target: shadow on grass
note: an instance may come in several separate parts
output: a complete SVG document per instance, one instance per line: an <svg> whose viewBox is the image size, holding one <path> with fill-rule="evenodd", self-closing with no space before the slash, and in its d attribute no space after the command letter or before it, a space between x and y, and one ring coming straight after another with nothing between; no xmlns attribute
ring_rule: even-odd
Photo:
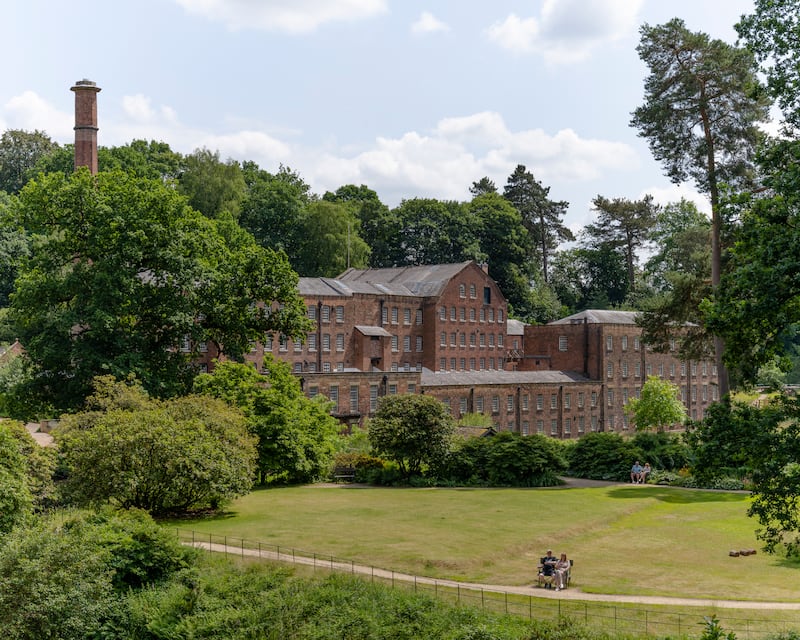
<svg viewBox="0 0 800 640"><path fill-rule="evenodd" d="M744 502L748 500L749 494L741 492L712 491L671 487L647 486L649 487L623 487L610 489L607 495L612 498L621 499L635 499L640 500L644 497L653 498L667 503L686 504L713 502Z"/></svg>

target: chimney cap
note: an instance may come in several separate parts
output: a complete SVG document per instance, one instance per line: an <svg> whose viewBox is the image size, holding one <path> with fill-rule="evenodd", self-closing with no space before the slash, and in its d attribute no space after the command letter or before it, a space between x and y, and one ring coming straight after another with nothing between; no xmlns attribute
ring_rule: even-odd
<svg viewBox="0 0 800 640"><path fill-rule="evenodd" d="M98 93L101 89L97 86L95 82L84 78L84 79L76 81L75 85L71 89L72 91L81 90L92 90Z"/></svg>

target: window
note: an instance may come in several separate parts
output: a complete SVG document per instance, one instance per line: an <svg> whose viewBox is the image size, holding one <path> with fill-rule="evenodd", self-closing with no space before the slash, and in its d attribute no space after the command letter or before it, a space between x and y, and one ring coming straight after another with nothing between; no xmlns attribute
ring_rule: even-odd
<svg viewBox="0 0 800 640"><path fill-rule="evenodd" d="M470 284L469 287L469 296L472 300L476 298L476 285L474 284Z"/></svg>
<svg viewBox="0 0 800 640"><path fill-rule="evenodd" d="M551 394L550 408L552 409L556 409L558 407L557 394Z"/></svg>
<svg viewBox="0 0 800 640"><path fill-rule="evenodd" d="M323 305L321 309L321 319L323 323L328 323L330 320L330 306L326 305Z"/></svg>
<svg viewBox="0 0 800 640"><path fill-rule="evenodd" d="M316 385L311 385L313 386L309 386L309 390L308 394L309 398L313 398L317 396L319 393L319 387Z"/></svg>
<svg viewBox="0 0 800 640"><path fill-rule="evenodd" d="M621 348L623 351L627 351L628 345L628 338L626 335L621 337Z"/></svg>
<svg viewBox="0 0 800 640"><path fill-rule="evenodd" d="M447 316L447 311L446 307L442 306L444 307L440 307L439 312L439 317L441 321L445 321Z"/></svg>
<svg viewBox="0 0 800 640"><path fill-rule="evenodd" d="M463 397L459 399L459 410L462 415L466 413L467 411L467 397Z"/></svg>
<svg viewBox="0 0 800 640"><path fill-rule="evenodd" d="M460 358L459 361L459 370L463 372L466 368L466 359L464 358Z"/></svg>
<svg viewBox="0 0 800 640"><path fill-rule="evenodd" d="M659 363L658 366L658 375L661 377L665 376L664 375L664 367L663 363Z"/></svg>
<svg viewBox="0 0 800 640"><path fill-rule="evenodd" d="M483 323L484 321L485 323L486 316L484 307L479 310L479 321Z"/></svg>
<svg viewBox="0 0 800 640"><path fill-rule="evenodd" d="M670 377L675 377L676 370L676 366L674 362L670 364Z"/></svg>
<svg viewBox="0 0 800 640"><path fill-rule="evenodd" d="M451 358L450 361L450 369L451 371L455 371L456 369L456 362L457 362L456 358Z"/></svg>
<svg viewBox="0 0 800 640"><path fill-rule="evenodd" d="M528 411L529 407L529 395L527 394L523 394L522 397L522 407L523 411Z"/></svg>
<svg viewBox="0 0 800 640"><path fill-rule="evenodd" d="M494 322L494 310L493 308L489 308L488 311L488 321L491 322L489 323Z"/></svg>
<svg viewBox="0 0 800 640"><path fill-rule="evenodd" d="M615 416L611 415L609 415L607 419L608 429L610 431L614 431L615 425Z"/></svg>
<svg viewBox="0 0 800 640"><path fill-rule="evenodd" d="M399 351L399 343L398 336L392 334L391 339L391 351L395 353Z"/></svg>
<svg viewBox="0 0 800 640"><path fill-rule="evenodd" d="M358 385L350 385L350 413L357 413L359 406L359 390Z"/></svg>
<svg viewBox="0 0 800 640"><path fill-rule="evenodd" d="M702 401L705 402L708 400L708 385L704 384L702 386Z"/></svg>
<svg viewBox="0 0 800 640"><path fill-rule="evenodd" d="M336 322L339 323L343 323L344 321L344 307L340 305L336 307L335 311L336 315Z"/></svg>
<svg viewBox="0 0 800 640"><path fill-rule="evenodd" d="M459 320L462 322L466 321L466 308L464 307L460 307L459 310Z"/></svg>
<svg viewBox="0 0 800 640"><path fill-rule="evenodd" d="M687 369L687 367L686 362L682 362L681 365L681 377L686 377Z"/></svg>
<svg viewBox="0 0 800 640"><path fill-rule="evenodd" d="M696 377L697 375L697 362L692 362L691 365L691 373L692 377Z"/></svg>
<svg viewBox="0 0 800 640"><path fill-rule="evenodd" d="M476 311L474 308L470 308L469 311L469 318L470 322L475 322L476 318Z"/></svg>
<svg viewBox="0 0 800 640"><path fill-rule="evenodd" d="M330 373L331 371L331 363L326 361L327 362L323 362L322 367L323 372L326 373Z"/></svg>
<svg viewBox="0 0 800 640"><path fill-rule="evenodd" d="M610 336L606 336L606 351L611 352L609 351L613 351L613 336L608 335Z"/></svg>
<svg viewBox="0 0 800 640"><path fill-rule="evenodd" d="M536 399L536 407L539 411L543 410L543 395L541 394L537 394Z"/></svg>
<svg viewBox="0 0 800 640"><path fill-rule="evenodd" d="M294 340L293 343L293 349L295 353L298 353L302 351L302 344L303 343L298 340Z"/></svg>
<svg viewBox="0 0 800 640"><path fill-rule="evenodd" d="M470 371L474 371L476 368L476 360L473 356L469 361L469 367Z"/></svg>
<svg viewBox="0 0 800 640"><path fill-rule="evenodd" d="M317 335L313 333L307 335L307 342L309 351L317 351Z"/></svg>
<svg viewBox="0 0 800 640"><path fill-rule="evenodd" d="M423 312L421 309L417 309L415 313L415 324L418 325L422 325L423 323Z"/></svg>
<svg viewBox="0 0 800 640"><path fill-rule="evenodd" d="M338 411L339 393L339 389L338 385L331 385L329 388L329 395L328 393L329 398L334 404L334 408Z"/></svg>
<svg viewBox="0 0 800 640"><path fill-rule="evenodd" d="M566 409L570 409L571 407L571 393L565 393L564 398L564 408Z"/></svg>
<svg viewBox="0 0 800 640"><path fill-rule="evenodd" d="M442 347L446 347L447 343L447 336L446 332L441 332L440 335L440 346Z"/></svg>
<svg viewBox="0 0 800 640"><path fill-rule="evenodd" d="M514 399L513 395L508 395L507 398L507 411L509 412L513 412L514 408Z"/></svg>
<svg viewBox="0 0 800 640"><path fill-rule="evenodd" d="M479 361L479 369L482 371L486 369L486 360L483 356Z"/></svg>
<svg viewBox="0 0 800 640"><path fill-rule="evenodd" d="M494 346L494 334L489 334L488 339L489 337L488 343L489 347L493 348Z"/></svg>
<svg viewBox="0 0 800 640"><path fill-rule="evenodd" d="M487 286L485 286L483 290L483 303L487 305L492 303L491 302L491 288Z"/></svg>
<svg viewBox="0 0 800 640"><path fill-rule="evenodd" d="M409 394L413 394L416 393L416 384L412 383L409 383L407 389L407 390Z"/></svg>
<svg viewBox="0 0 800 640"><path fill-rule="evenodd" d="M593 415L592 417L591 415L591 431L596 433L597 429L598 420L597 416Z"/></svg>
<svg viewBox="0 0 800 640"><path fill-rule="evenodd" d="M537 420L536 424L538 433L543 433L544 431L544 424L543 420Z"/></svg>
<svg viewBox="0 0 800 640"><path fill-rule="evenodd" d="M308 318L312 320L316 320L317 318L317 307L312 305L307 307L307 314Z"/></svg>
<svg viewBox="0 0 800 640"><path fill-rule="evenodd" d="M286 352L288 349L288 341L286 336L282 335L279 338L279 351L282 352Z"/></svg>
<svg viewBox="0 0 800 640"><path fill-rule="evenodd" d="M464 284L459 284L459 297L462 298L466 298L466 285Z"/></svg>
<svg viewBox="0 0 800 640"><path fill-rule="evenodd" d="M646 370L647 376L651 376L653 372L652 363L648 363L646 366Z"/></svg>
<svg viewBox="0 0 800 640"><path fill-rule="evenodd" d="M641 363L636 361L634 369L634 374L635 378L640 378L641 376Z"/></svg>
<svg viewBox="0 0 800 640"><path fill-rule="evenodd" d="M551 435L557 435L558 433L558 423L557 419L551 419Z"/></svg>
<svg viewBox="0 0 800 640"><path fill-rule="evenodd" d="M302 363L298 362L293 364L293 369L294 373L302 373Z"/></svg>
<svg viewBox="0 0 800 640"><path fill-rule="evenodd" d="M499 309L497 313L497 322L499 323L503 323L504 313L502 309Z"/></svg>
<svg viewBox="0 0 800 640"><path fill-rule="evenodd" d="M317 368L316 362L312 362L308 363L308 371L314 373L312 372L316 372Z"/></svg>
<svg viewBox="0 0 800 640"><path fill-rule="evenodd" d="M489 358L489 368L490 370L494 370L495 368L495 359L493 358Z"/></svg>
<svg viewBox="0 0 800 640"><path fill-rule="evenodd" d="M337 362L336 365L336 371L339 372L343 372L344 370L344 363L342 362Z"/></svg>
<svg viewBox="0 0 800 640"><path fill-rule="evenodd" d="M564 352L568 351L568 341L567 336L559 336L559 340L558 345L559 351Z"/></svg>
<svg viewBox="0 0 800 640"><path fill-rule="evenodd" d="M609 378L609 379L613 377L613 363L608 361L607 366L607 378Z"/></svg>
<svg viewBox="0 0 800 640"><path fill-rule="evenodd" d="M396 395L398 391L398 385L395 383L388 385L388 393L391 395Z"/></svg>
<svg viewBox="0 0 800 640"><path fill-rule="evenodd" d="M696 403L697 399L697 385L692 385L691 392L691 401Z"/></svg>
<svg viewBox="0 0 800 640"><path fill-rule="evenodd" d="M592 393L591 391L591 397L590 406L592 407L596 407L597 405L597 392L593 391Z"/></svg>
<svg viewBox="0 0 800 640"><path fill-rule="evenodd" d="M627 378L629 373L628 366L628 362L623 360L622 365L622 376L623 378Z"/></svg>
<svg viewBox="0 0 800 640"><path fill-rule="evenodd" d="M566 419L565 417L564 429L564 433L566 434L570 434L571 430L571 418L567 417Z"/></svg>
<svg viewBox="0 0 800 640"><path fill-rule="evenodd" d="M578 407L582 409L584 406L585 396L584 392L579 392L577 401Z"/></svg>
<svg viewBox="0 0 800 640"><path fill-rule="evenodd" d="M322 337L322 350L325 352L329 352L331 348L331 338L330 334L323 334Z"/></svg>
<svg viewBox="0 0 800 640"><path fill-rule="evenodd" d="M498 347L503 347L504 345L504 334L500 333L502 334L498 334L497 339Z"/></svg>
<svg viewBox="0 0 800 640"><path fill-rule="evenodd" d="M377 410L378 394L378 385L370 385L370 412L373 413Z"/></svg>
<svg viewBox="0 0 800 640"><path fill-rule="evenodd" d="M269 335L266 340L264 347L265 351L267 351L271 352L273 349L273 336Z"/></svg>
<svg viewBox="0 0 800 640"><path fill-rule="evenodd" d="M462 333L459 334L459 343L460 347L465 348L466 346L466 334L462 332Z"/></svg>
<svg viewBox="0 0 800 640"><path fill-rule="evenodd" d="M628 424L628 418L626 414L623 414L622 420L622 424L623 430L627 430L629 425Z"/></svg>
<svg viewBox="0 0 800 640"><path fill-rule="evenodd" d="M382 324L388 324L388 308L386 307L382 307L381 312L381 320Z"/></svg>
<svg viewBox="0 0 800 640"><path fill-rule="evenodd" d="M403 351L407 353L411 351L411 336L406 335L408 336L404 336L403 341Z"/></svg>
<svg viewBox="0 0 800 640"><path fill-rule="evenodd" d="M446 370L446 358L440 358L439 363L439 371L443 371L442 372Z"/></svg>
<svg viewBox="0 0 800 640"><path fill-rule="evenodd" d="M336 352L340 352L344 351L344 334L340 333L336 335Z"/></svg>
<svg viewBox="0 0 800 640"><path fill-rule="evenodd" d="M638 336L635 336L634 339L634 349L635 351L639 351L640 349L640 340Z"/></svg>
<svg viewBox="0 0 800 640"><path fill-rule="evenodd" d="M403 313L404 311L404 325L410 325L411 323L411 309L409 308L404 308Z"/></svg>
<svg viewBox="0 0 800 640"><path fill-rule="evenodd" d="M456 321L456 312L457 314L456 307L454 307L454 306L450 308L450 320L452 321Z"/></svg>
<svg viewBox="0 0 800 640"><path fill-rule="evenodd" d="M479 395L476 399L476 408L478 413L483 413L484 409L484 397Z"/></svg>
<svg viewBox="0 0 800 640"><path fill-rule="evenodd" d="M492 413L499 413L499 396L495 395L496 396L492 396Z"/></svg>
<svg viewBox="0 0 800 640"><path fill-rule="evenodd" d="M482 333L479 336L479 345L481 348L485 347L486 343L486 335Z"/></svg>
<svg viewBox="0 0 800 640"><path fill-rule="evenodd" d="M202 353L206 353L208 350L208 346L206 341L202 341L198 342L198 351Z"/></svg>
<svg viewBox="0 0 800 640"><path fill-rule="evenodd" d="M415 345L417 353L418 352L422 352L423 350L423 340L422 336L416 336L415 341Z"/></svg>
<svg viewBox="0 0 800 640"><path fill-rule="evenodd" d="M614 391L612 390L608 390L607 393L607 403L609 407L613 407L614 405Z"/></svg>
<svg viewBox="0 0 800 640"><path fill-rule="evenodd" d="M396 325L397 323L398 325L398 314L399 312L397 307L392 307L391 310L391 323Z"/></svg>
<svg viewBox="0 0 800 640"><path fill-rule="evenodd" d="M705 377L708 375L708 365L707 361L703 361L702 364L702 376Z"/></svg>
<svg viewBox="0 0 800 640"><path fill-rule="evenodd" d="M527 421L523 421L522 424L522 435L526 435L525 436L529 435L529 422Z"/></svg>
<svg viewBox="0 0 800 640"><path fill-rule="evenodd" d="M585 428L585 419L582 415L578 417L578 431L579 433L583 433Z"/></svg>
<svg viewBox="0 0 800 640"><path fill-rule="evenodd" d="M628 401L629 393L629 389L627 388L623 388L622 391L622 400L624 406Z"/></svg>
<svg viewBox="0 0 800 640"><path fill-rule="evenodd" d="M670 346L670 351L675 351L676 349L676 340L673 338L671 338L669 342Z"/></svg>
<svg viewBox="0 0 800 640"><path fill-rule="evenodd" d="M470 338L469 343L470 341L470 347L473 348L476 346L476 335L474 332L470 334Z"/></svg>
<svg viewBox="0 0 800 640"><path fill-rule="evenodd" d="M187 333L182 339L180 349L181 352L187 353L191 351L191 342L190 337Z"/></svg>

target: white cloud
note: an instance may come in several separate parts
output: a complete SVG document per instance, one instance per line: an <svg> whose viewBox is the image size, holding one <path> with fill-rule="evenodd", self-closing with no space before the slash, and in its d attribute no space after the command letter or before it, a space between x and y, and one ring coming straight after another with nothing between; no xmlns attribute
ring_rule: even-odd
<svg viewBox="0 0 800 640"><path fill-rule="evenodd" d="M9 128L44 131L54 140L73 138L74 114L66 114L59 111L34 92L26 91L21 94L13 97L3 106L5 126Z"/></svg>
<svg viewBox="0 0 800 640"><path fill-rule="evenodd" d="M211 20L222 22L231 30L250 29L286 32L292 34L308 33L329 22L360 20L378 15L387 11L387 0L174 0L189 13L199 15Z"/></svg>
<svg viewBox="0 0 800 640"><path fill-rule="evenodd" d="M614 42L630 35L636 29L637 19L643 0L544 0L539 17L522 18L513 13L489 27L485 32L489 40L510 51L522 54L533 53L542 55L547 62L552 64L577 62L587 59L595 49L607 43Z"/></svg>
<svg viewBox="0 0 800 640"><path fill-rule="evenodd" d="M438 32L447 32L451 29L447 24L437 18L431 13L427 11L423 11L417 21L413 23L411 29L412 33L419 35Z"/></svg>
<svg viewBox="0 0 800 640"><path fill-rule="evenodd" d="M652 196L655 202L660 205L677 202L683 199L693 202L701 212L711 215L711 208L709 198L695 191L689 184L671 185L664 187L654 187L650 189L643 190L638 197L641 198L648 194Z"/></svg>

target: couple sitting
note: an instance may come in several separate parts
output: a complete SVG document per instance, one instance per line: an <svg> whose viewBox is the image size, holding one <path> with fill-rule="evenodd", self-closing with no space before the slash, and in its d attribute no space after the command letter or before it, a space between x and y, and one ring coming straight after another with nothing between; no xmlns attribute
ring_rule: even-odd
<svg viewBox="0 0 800 640"><path fill-rule="evenodd" d="M548 549L545 557L541 558L538 577L538 582L540 586L551 587L555 584L555 590L558 591L565 589L569 582L570 576L571 563L567 558L566 553L561 553L560 558L556 558L553 554L552 550Z"/></svg>
<svg viewBox="0 0 800 640"><path fill-rule="evenodd" d="M645 467L642 467L637 460L631 468L631 482L635 484L643 484L647 482L648 477L651 472L651 468L649 463L645 463Z"/></svg>

